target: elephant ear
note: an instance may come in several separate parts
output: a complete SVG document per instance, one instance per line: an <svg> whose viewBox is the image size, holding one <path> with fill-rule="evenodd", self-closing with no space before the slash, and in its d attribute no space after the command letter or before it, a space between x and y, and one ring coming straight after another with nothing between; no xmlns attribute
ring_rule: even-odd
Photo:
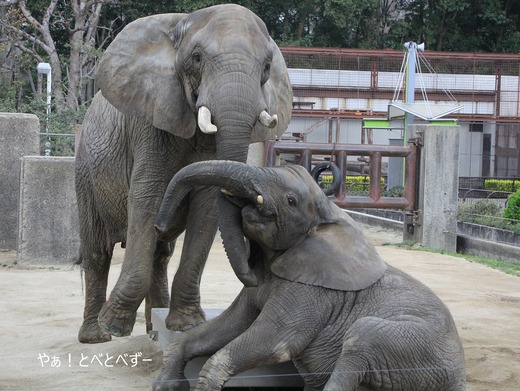
<svg viewBox="0 0 520 391"><path fill-rule="evenodd" d="M197 126L195 116L187 103L181 81L177 75L175 62L176 54L175 43L172 37L175 26L187 16L183 14L161 14L138 19L125 27L117 36L107 49L99 64L96 75L96 81L106 99L114 106L124 114L142 116L146 118L156 127L167 131L184 138L190 138L195 132Z"/></svg>
<svg viewBox="0 0 520 391"><path fill-rule="evenodd" d="M263 87L264 98L268 107L268 112L272 115L277 113L278 119L278 125L271 130L258 122L253 129L252 134L252 142L261 142L281 137L284 132L287 128L291 118L292 106L292 88L285 62L280 50L272 38L270 40L273 50L273 57L271 65L270 77Z"/></svg>
<svg viewBox="0 0 520 391"><path fill-rule="evenodd" d="M275 275L288 280L343 291L355 291L365 289L379 280L388 268L378 254L376 250L353 220L346 214L333 223L322 224L307 238L301 243L297 244L288 250L273 262L271 269Z"/></svg>

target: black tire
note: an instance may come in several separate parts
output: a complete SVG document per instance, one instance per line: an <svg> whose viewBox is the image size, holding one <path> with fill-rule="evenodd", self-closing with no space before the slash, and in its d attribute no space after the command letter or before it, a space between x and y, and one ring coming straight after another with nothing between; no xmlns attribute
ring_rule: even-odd
<svg viewBox="0 0 520 391"><path fill-rule="evenodd" d="M339 167L335 164L331 162L326 162L322 163L319 163L312 169L311 174L314 180L320 185L319 181L319 177L322 172L327 170L332 172L333 180L331 186L323 190L327 196L332 195L338 192L341 182L341 173Z"/></svg>

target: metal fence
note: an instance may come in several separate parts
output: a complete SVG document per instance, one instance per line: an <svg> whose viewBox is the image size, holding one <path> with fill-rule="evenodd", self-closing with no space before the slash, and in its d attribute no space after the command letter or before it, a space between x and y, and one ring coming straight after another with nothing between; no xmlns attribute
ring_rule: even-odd
<svg viewBox="0 0 520 391"><path fill-rule="evenodd" d="M281 49L290 72L296 103L301 102L297 110L341 110L349 114L358 114L385 115L387 108L386 101L393 99L395 91L399 88L404 56L404 51L392 50L374 50L282 47ZM520 55L432 52L425 51L419 56L424 62L415 84L421 84L429 99L434 102L455 100L464 106L462 112L455 115L459 119L478 121L485 121L489 120L520 123ZM421 91L416 89L417 98L422 99ZM398 97L402 99L402 91L398 91Z"/></svg>
<svg viewBox="0 0 520 391"><path fill-rule="evenodd" d="M427 100L433 104L451 103L456 102L462 106L462 111L447 115L446 119L457 119L461 128L461 143L462 175L515 177L520 175L520 55L437 52L424 51L419 57L422 67L416 77L416 82L415 101ZM300 119L300 123L306 123L309 130L323 118L336 119L345 127L345 121L387 117L389 102L403 99L404 89L402 83L405 52L397 50L370 50L327 48L282 47L281 51L287 63L294 93L293 108L293 119Z"/></svg>
<svg viewBox="0 0 520 391"><path fill-rule="evenodd" d="M298 155L298 163L306 168L316 179L320 171L310 171L318 156L328 156L333 158L323 166L329 171L332 167L336 167L337 172L331 171L331 175L336 187L331 189L330 195L335 203L342 208L377 208L400 209L412 212L416 206L417 145L413 144L406 146L355 145L337 144L311 144L300 142L269 141L266 147L266 166L275 166L277 160L282 153ZM387 197L382 194L382 157L395 157L404 158L405 174L403 194L399 197ZM349 155L367 157L369 164L369 172L368 195L362 196L349 194L346 181L347 173L347 160Z"/></svg>
<svg viewBox="0 0 520 391"><path fill-rule="evenodd" d="M56 133L48 133L40 133L40 152L42 156L74 156L75 152L76 134Z"/></svg>

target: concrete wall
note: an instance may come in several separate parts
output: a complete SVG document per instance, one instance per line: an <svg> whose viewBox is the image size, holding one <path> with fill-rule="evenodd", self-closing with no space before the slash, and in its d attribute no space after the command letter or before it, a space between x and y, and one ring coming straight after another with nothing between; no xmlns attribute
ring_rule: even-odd
<svg viewBox="0 0 520 391"><path fill-rule="evenodd" d="M17 262L29 264L70 264L77 259L79 252L79 225L74 182L74 157L55 157L27 156L22 159L19 218L20 222Z"/></svg>
<svg viewBox="0 0 520 391"><path fill-rule="evenodd" d="M410 130L413 135L422 134L423 142L423 147L421 151L419 192L418 196L419 224L414 231L414 241L435 249L455 252L457 247L457 226L458 192L459 126L411 125Z"/></svg>
<svg viewBox="0 0 520 391"><path fill-rule="evenodd" d="M9 113L0 113L0 249L14 250L17 248L18 226L18 213L19 191L20 169L20 158L26 155L35 155L39 154L39 137L40 127L38 118L34 115L29 114Z"/></svg>

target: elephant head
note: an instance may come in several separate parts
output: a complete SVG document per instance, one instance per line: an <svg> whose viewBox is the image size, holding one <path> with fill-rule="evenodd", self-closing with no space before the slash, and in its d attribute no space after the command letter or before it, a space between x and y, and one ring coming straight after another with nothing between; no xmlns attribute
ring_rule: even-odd
<svg viewBox="0 0 520 391"><path fill-rule="evenodd" d="M270 269L275 275L289 280L338 290L351 291L363 289L371 285L382 277L386 269L386 265L357 225L349 216L328 199L304 167L298 166L275 167L271 168L249 166L242 163L227 161L198 162L184 168L171 180L156 220L156 228L160 231L165 229L182 199L191 189L201 184L219 186L231 202L241 209L241 219L236 223L240 226L242 234L260 246L268 257L276 258Z"/></svg>
<svg viewBox="0 0 520 391"><path fill-rule="evenodd" d="M98 67L96 79L102 93L111 104L125 114L143 117L158 128L183 138L192 138L198 130L215 135L216 159L246 162L249 143L266 140L282 134L289 122L292 105L292 91L285 63L278 47L270 37L263 21L250 11L238 5L226 4L202 9L189 14L164 14L141 18L130 24L118 35L106 51ZM248 250L243 240L232 241L240 236L236 231L223 229L222 236L227 238L226 250L238 275L245 284L254 286L255 282L252 272L243 266L248 262L243 257ZM220 226L232 228L239 215L239 210L219 196Z"/></svg>

